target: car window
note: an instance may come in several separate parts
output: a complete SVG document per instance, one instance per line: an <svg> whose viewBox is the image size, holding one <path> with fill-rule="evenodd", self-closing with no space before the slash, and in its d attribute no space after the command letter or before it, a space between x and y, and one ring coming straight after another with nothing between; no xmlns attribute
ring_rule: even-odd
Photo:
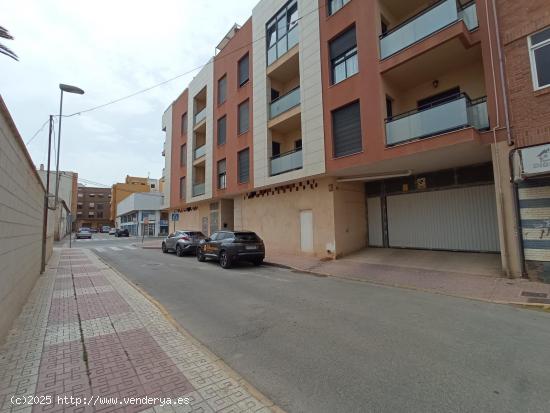
<svg viewBox="0 0 550 413"><path fill-rule="evenodd" d="M258 241L259 239L259 237L253 232L235 232L235 238L239 240L248 241Z"/></svg>
<svg viewBox="0 0 550 413"><path fill-rule="evenodd" d="M198 231L187 231L186 234L191 237L195 237L204 238L205 236L202 232Z"/></svg>
<svg viewBox="0 0 550 413"><path fill-rule="evenodd" d="M217 238L219 235L219 233L215 232L217 233L213 233L210 237L211 240L213 241L217 240Z"/></svg>

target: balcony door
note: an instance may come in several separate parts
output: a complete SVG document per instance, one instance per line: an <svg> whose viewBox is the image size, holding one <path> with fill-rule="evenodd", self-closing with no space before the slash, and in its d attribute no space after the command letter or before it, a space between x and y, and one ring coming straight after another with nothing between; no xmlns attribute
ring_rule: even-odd
<svg viewBox="0 0 550 413"><path fill-rule="evenodd" d="M417 101L417 107L419 110L426 109L430 107L452 101L458 98L460 94L460 87L456 87L445 91L431 96Z"/></svg>

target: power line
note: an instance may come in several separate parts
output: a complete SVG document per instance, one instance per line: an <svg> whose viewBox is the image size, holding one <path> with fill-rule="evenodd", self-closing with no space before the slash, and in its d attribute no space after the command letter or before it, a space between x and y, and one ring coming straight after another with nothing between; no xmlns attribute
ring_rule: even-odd
<svg viewBox="0 0 550 413"><path fill-rule="evenodd" d="M26 143L27 146L34 140L43 129L45 125L49 122L49 117L40 127Z"/></svg>

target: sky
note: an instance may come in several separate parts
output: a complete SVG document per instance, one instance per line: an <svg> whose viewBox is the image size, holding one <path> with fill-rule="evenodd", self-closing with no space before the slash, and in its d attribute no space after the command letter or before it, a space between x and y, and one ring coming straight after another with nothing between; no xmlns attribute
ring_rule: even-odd
<svg viewBox="0 0 550 413"><path fill-rule="evenodd" d="M18 0L0 2L0 25L8 29L16 40L0 40L18 55L19 62L0 54L0 92L25 142L29 140L48 118L59 113L59 83L74 85L84 89L85 95L64 94L63 114L70 114L108 102L154 85L205 64L214 53L216 46L234 23L244 24L258 0L159 0L155 2L135 0L96 0L89 2L74 0ZM102 109L62 119L60 169L78 172L80 178L109 186L116 182L123 182L126 175L161 178L164 159L161 155L164 139L161 127L162 114L198 71L162 86ZM47 161L47 124L27 147L37 167Z"/></svg>

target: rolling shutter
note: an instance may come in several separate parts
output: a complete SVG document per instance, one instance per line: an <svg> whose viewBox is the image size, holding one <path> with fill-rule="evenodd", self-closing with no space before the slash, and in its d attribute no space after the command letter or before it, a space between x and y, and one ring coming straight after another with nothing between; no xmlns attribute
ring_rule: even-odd
<svg viewBox="0 0 550 413"><path fill-rule="evenodd" d="M359 152L362 150L362 138L360 114L360 106L359 102L356 102L332 112L333 132L334 156L338 157Z"/></svg>
<svg viewBox="0 0 550 413"><path fill-rule="evenodd" d="M249 181L249 149L245 149L245 150L238 152L238 175L239 183L245 183Z"/></svg>

